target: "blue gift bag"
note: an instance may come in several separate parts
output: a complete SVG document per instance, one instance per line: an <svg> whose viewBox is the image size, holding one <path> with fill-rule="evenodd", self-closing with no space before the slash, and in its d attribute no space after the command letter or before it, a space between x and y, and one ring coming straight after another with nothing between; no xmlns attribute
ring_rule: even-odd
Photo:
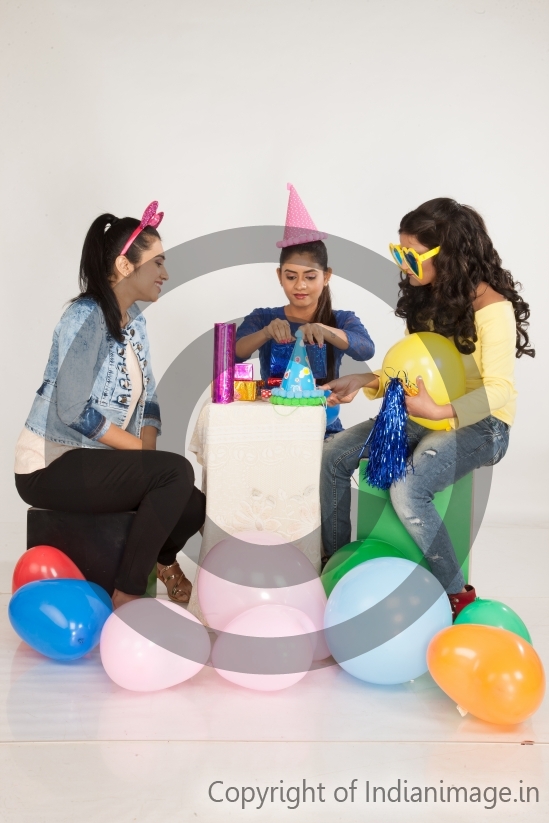
<svg viewBox="0 0 549 823"><path fill-rule="evenodd" d="M294 348L294 343L282 344L273 342L271 346L270 367L270 372L269 376L275 378L283 378ZM306 345L307 354L314 379L323 379L327 374L326 344L322 348L316 345Z"/></svg>

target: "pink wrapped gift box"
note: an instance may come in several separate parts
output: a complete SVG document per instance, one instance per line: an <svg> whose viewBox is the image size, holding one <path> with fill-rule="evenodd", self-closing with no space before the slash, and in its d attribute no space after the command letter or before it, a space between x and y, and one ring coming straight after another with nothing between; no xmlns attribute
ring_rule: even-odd
<svg viewBox="0 0 549 823"><path fill-rule="evenodd" d="M249 363L241 363L239 364L235 364L234 369L234 380L253 381L253 364Z"/></svg>

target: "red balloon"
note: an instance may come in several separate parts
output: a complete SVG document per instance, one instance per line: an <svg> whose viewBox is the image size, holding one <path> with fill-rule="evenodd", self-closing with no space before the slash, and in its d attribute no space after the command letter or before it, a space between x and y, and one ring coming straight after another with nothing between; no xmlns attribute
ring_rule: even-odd
<svg viewBox="0 0 549 823"><path fill-rule="evenodd" d="M84 576L80 570L70 558L58 549L48 545L40 545L27 550L17 563L13 572L12 585L12 594L25 584L35 581L45 579L67 578L85 580Z"/></svg>

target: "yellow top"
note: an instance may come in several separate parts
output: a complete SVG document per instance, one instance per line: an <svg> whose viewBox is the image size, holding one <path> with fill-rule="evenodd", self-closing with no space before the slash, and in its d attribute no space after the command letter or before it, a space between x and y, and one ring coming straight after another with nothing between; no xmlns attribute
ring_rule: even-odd
<svg viewBox="0 0 549 823"><path fill-rule="evenodd" d="M514 383L514 374L516 339L516 323L512 304L508 301L499 301L488 305L475 312L475 324L478 338L475 351L470 355L461 354L465 370L466 380L466 393L461 397L451 402L457 416L449 422L455 429L474 424L491 414L511 426L514 422L517 392ZM380 382L379 390L364 388L363 390L368 399L377 399L383 395L383 389ZM381 370L374 372L380 377Z"/></svg>

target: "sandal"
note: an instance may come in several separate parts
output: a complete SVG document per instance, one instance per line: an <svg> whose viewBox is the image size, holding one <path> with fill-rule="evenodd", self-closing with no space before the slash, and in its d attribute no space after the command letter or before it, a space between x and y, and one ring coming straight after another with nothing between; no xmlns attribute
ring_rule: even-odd
<svg viewBox="0 0 549 823"><path fill-rule="evenodd" d="M177 561L160 569L161 564L157 564L157 579L161 580L166 587L169 599L180 604L189 602L192 589L192 585L180 568L179 564Z"/></svg>

